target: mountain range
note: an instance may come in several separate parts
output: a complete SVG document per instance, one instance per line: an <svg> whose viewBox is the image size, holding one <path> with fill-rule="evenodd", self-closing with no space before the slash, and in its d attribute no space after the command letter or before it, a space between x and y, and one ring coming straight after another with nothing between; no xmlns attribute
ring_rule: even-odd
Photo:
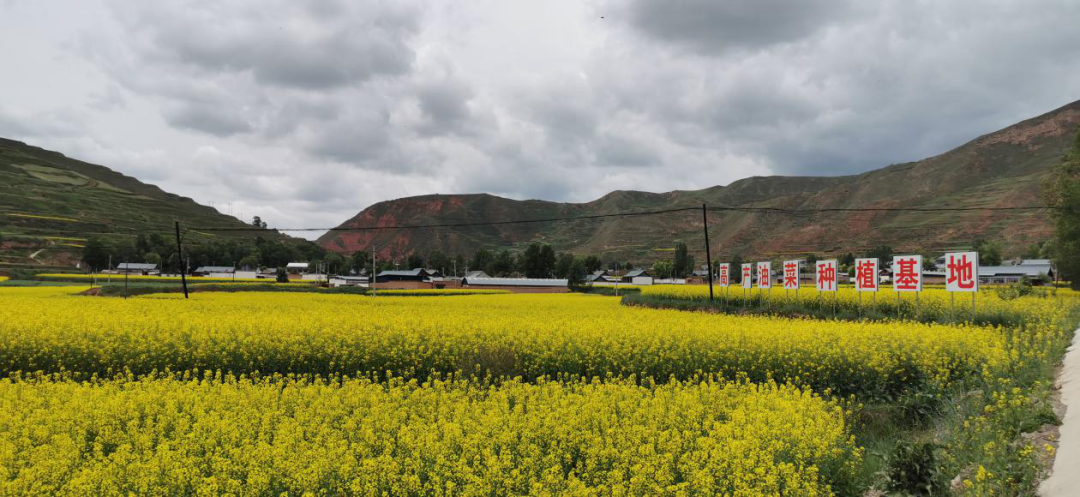
<svg viewBox="0 0 1080 497"><path fill-rule="evenodd" d="M758 176L704 189L666 192L616 191L585 204L511 199L488 194L423 195L375 203L316 240L322 247L342 254L375 249L381 259L436 253L469 255L481 248L518 250L533 242L547 243L560 251L638 263L669 257L675 244L684 241L701 261L704 250L702 203L710 207L708 223L712 252L718 261L736 254L752 257L863 252L881 244L898 250L928 253L970 247L977 238L1000 242L1007 254L1050 238L1052 230L1045 210L977 210L983 207L1021 207L1041 205L1041 192L1051 170L1071 144L1080 123L1080 101L1060 108L980 137L940 155L912 163L896 164L856 175L831 177ZM74 265L89 237L130 241L137 233L171 235L174 219L191 226L251 227L238 219L112 170L13 140L0 138L0 268ZM300 242L273 230L188 233L189 241L266 238ZM860 211L801 212L725 211L720 208L843 209L926 208L976 208L963 212ZM678 209L699 208L656 215L518 223L514 222ZM356 231L356 228L460 224L473 226Z"/></svg>
<svg viewBox="0 0 1080 497"><path fill-rule="evenodd" d="M504 223L509 221L588 216L692 207L773 207L786 209L939 208L1017 207L1041 205L1041 192L1052 167L1070 146L1080 124L1080 101L977 138L946 153L915 162L891 165L856 175L832 177L753 177L699 190L666 192L616 191L590 202L574 203L509 199L487 194L426 195L375 203L317 240L327 250L345 253L371 250L372 243L381 257L400 257L413 253L471 254L479 248L516 250L531 242L546 242L561 251L599 255L610 260L649 261L666 257L676 242L683 242L700 255L704 253L703 220L700 210L661 215L448 228L347 231L356 228L465 223ZM885 211L794 213L748 212L709 212L709 232L712 252L721 259L735 254L764 257L815 253L821 255L864 251L883 244L905 251L932 252L969 247L977 238L999 241L1008 254L1050 237L1052 230L1044 210L990 211L971 210L959 212L907 212Z"/></svg>

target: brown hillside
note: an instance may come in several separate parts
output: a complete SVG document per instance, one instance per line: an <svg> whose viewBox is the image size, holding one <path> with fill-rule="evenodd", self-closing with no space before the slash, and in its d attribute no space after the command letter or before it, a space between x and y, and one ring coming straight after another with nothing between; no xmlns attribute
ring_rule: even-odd
<svg viewBox="0 0 1080 497"><path fill-rule="evenodd" d="M483 194L418 196L374 204L340 227L392 226L537 219L694 206L706 203L711 207L859 208L864 207L995 207L1039 205L1042 185L1051 168L1068 148L1080 123L1080 101L976 139L946 153L917 162L894 165L850 177L755 177L701 190L660 193L616 191L588 203L561 203L536 200L520 201ZM1044 211L973 211L958 213L867 212L800 215L734 212L710 213L710 236L715 254L775 255L812 252L822 254L862 250L882 243L913 251L937 251L969 245L975 238L999 239L1010 250L1049 238L1050 227ZM610 259L645 261L657 258L679 240L700 252L703 245L700 212L644 217L477 227L328 233L319 239L320 245L339 252L368 251L373 242L382 258L435 251L469 254L479 248L514 248L533 241L551 243L556 249L585 254L601 254Z"/></svg>

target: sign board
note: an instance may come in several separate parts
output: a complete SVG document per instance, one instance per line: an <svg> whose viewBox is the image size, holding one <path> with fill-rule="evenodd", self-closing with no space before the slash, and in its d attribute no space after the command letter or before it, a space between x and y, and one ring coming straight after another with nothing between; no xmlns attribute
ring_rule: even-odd
<svg viewBox="0 0 1080 497"><path fill-rule="evenodd" d="M743 263L742 266L742 288L752 288L753 280L753 263Z"/></svg>
<svg viewBox="0 0 1080 497"><path fill-rule="evenodd" d="M786 290L798 290L800 286L800 261L796 260L790 260L783 263L783 288Z"/></svg>
<svg viewBox="0 0 1080 497"><path fill-rule="evenodd" d="M977 292L979 287L978 264L978 252L946 253L946 290L952 292Z"/></svg>
<svg viewBox="0 0 1080 497"><path fill-rule="evenodd" d="M855 286L857 291L873 291L875 292L879 290L879 260L876 258L861 258L855 260Z"/></svg>
<svg viewBox="0 0 1080 497"><path fill-rule="evenodd" d="M906 255L904 256L894 256L893 261L893 286L895 291L909 291L920 292L922 289L922 255Z"/></svg>
<svg viewBox="0 0 1080 497"><path fill-rule="evenodd" d="M818 291L837 291L837 269L838 265L837 260L824 260L816 262L816 286Z"/></svg>
<svg viewBox="0 0 1080 497"><path fill-rule="evenodd" d="M758 287L764 289L771 288L771 280L772 276L771 269L771 262L758 262L757 265Z"/></svg>
<svg viewBox="0 0 1080 497"><path fill-rule="evenodd" d="M730 263L719 263L718 266L718 279L717 284L724 287L729 286L730 282Z"/></svg>

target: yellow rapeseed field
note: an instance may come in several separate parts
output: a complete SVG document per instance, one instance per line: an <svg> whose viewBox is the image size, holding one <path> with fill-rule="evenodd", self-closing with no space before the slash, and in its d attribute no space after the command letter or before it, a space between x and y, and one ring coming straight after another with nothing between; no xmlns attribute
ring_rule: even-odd
<svg viewBox="0 0 1080 497"><path fill-rule="evenodd" d="M20 298L10 289L0 310L0 371L66 371L108 375L127 370L140 375L154 371L217 370L235 373L387 374L422 379L430 375L461 373L467 376L584 377L690 378L714 372L730 379L741 373L758 382L771 378L871 398L891 398L908 391L942 387L1006 367L1008 356L1006 337L997 329L979 326L844 322L688 313L624 307L614 298L583 295L491 295L442 298L263 293L196 293L186 302L180 294L155 294L129 300L75 297L63 299Z"/></svg>
<svg viewBox="0 0 1080 497"><path fill-rule="evenodd" d="M861 460L840 407L805 390L786 386L715 381L640 386L626 381L525 383L513 381L496 386L459 381L408 382L397 379L377 384L363 379L326 380L203 378L191 379L175 376L83 382L52 378L0 379L0 494L54 494L77 495L162 494L298 495L307 491L341 495L522 495L526 494L613 495L695 494L700 495L827 495L837 491L849 494Z"/></svg>

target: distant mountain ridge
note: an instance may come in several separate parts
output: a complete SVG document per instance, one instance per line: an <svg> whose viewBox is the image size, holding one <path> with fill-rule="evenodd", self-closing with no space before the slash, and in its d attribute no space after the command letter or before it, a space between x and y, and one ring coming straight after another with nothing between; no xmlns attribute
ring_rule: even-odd
<svg viewBox="0 0 1080 497"><path fill-rule="evenodd" d="M81 246L91 236L130 242L137 233L171 235L174 221L178 219L190 225L238 228L248 226L236 218L222 214L189 198L173 194L102 166L84 162L14 140L0 138L0 233L3 237L3 245L0 249L0 268L74 265L81 255ZM186 241L232 238L287 238L274 230L215 234L191 233Z"/></svg>
<svg viewBox="0 0 1080 497"><path fill-rule="evenodd" d="M1080 101L980 137L946 153L916 162L892 165L857 175L833 177L754 177L700 190L657 193L619 190L587 203L565 203L536 200L519 201L486 194L427 195L376 203L340 225L339 228L500 221L565 217L694 206L816 208L913 207L1000 207L1041 205L1041 189L1052 167L1069 147L1080 123ZM734 255L779 256L786 254L857 252L885 243L902 250L936 251L968 246L975 238L999 239L1007 249L1016 249L1050 237L1051 228L1045 211L971 211L959 213L869 212L800 215L736 212L710 213L709 226L713 252L719 257ZM469 255L479 248L517 248L534 241L549 243L558 249L583 254L600 254L614 260L649 261L659 258L679 240L703 253L702 222L700 212L613 219L457 228L363 231L330 231L317 241L326 249L344 253L370 250L373 242L381 258L439 251Z"/></svg>

